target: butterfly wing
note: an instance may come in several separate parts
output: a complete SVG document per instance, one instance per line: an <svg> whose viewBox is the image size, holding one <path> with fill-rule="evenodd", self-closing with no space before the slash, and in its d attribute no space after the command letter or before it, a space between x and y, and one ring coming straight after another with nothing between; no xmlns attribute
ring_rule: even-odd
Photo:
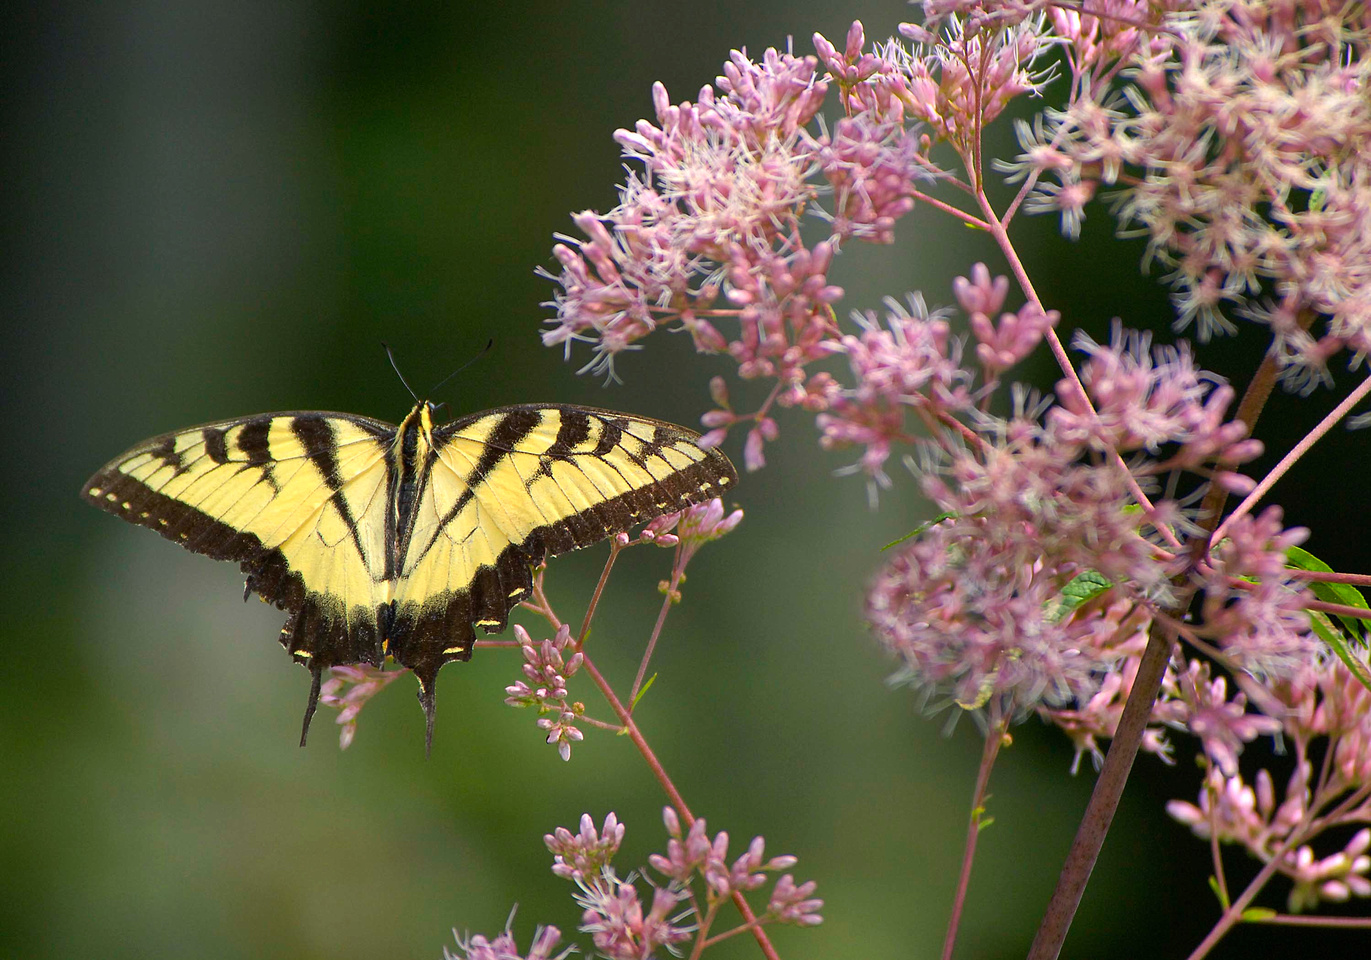
<svg viewBox="0 0 1371 960"><path fill-rule="evenodd" d="M381 641L390 612L390 584L384 580L386 542L387 454L396 428L379 421L338 413L277 413L212 423L155 437L132 448L97 472L82 491L84 499L105 511L151 529L193 551L219 559L237 561L247 575L247 587L292 614L281 634L282 645L314 673L316 694L322 669L339 663L382 662Z"/></svg>
<svg viewBox="0 0 1371 960"><path fill-rule="evenodd" d="M443 662L470 659L477 625L487 632L503 631L511 608L530 593L532 567L545 557L588 546L648 519L717 497L737 481L736 470L721 452L700 448L696 433L664 422L588 408L557 405L522 405L502 408L449 422L435 429L432 462L416 498L414 521L402 550L389 652L416 672L431 726L434 679Z"/></svg>

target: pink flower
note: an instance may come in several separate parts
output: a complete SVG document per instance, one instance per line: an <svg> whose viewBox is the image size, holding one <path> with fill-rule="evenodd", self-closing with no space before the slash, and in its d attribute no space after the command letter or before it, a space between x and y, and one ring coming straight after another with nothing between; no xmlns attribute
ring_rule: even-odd
<svg viewBox="0 0 1371 960"><path fill-rule="evenodd" d="M584 887L578 899L584 907L581 930L591 934L597 951L611 960L650 960L660 947L668 947L691 938L691 931L672 923L669 916L675 909L680 899L676 893L666 888L654 889L652 907L645 913L635 885L611 878Z"/></svg>
<svg viewBox="0 0 1371 960"><path fill-rule="evenodd" d="M1253 3L1184 5L1174 11L1140 2L1120 2L1109 7L1117 16L1097 18L1063 7L1050 11L1056 35L1066 42L1077 87L1071 103L1042 122L1018 126L1023 150L1013 174L1041 174L1027 210L1061 212L1065 231L1074 234L1095 186L1128 183L1112 197L1122 228L1149 236L1149 257L1168 268L1180 325L1196 324L1200 338L1236 330L1233 317L1259 322L1310 314L1322 319L1312 335L1282 322L1272 328L1290 385L1304 390L1327 380L1323 365L1338 349L1360 358L1371 341L1371 177L1366 144L1371 141L1371 106L1363 95L1371 18L1359 8L1332 14L1320 4L1271 8ZM1136 27L1150 22L1160 27L1150 32Z"/></svg>
<svg viewBox="0 0 1371 960"><path fill-rule="evenodd" d="M560 940L560 932L555 926L539 927L527 954L520 951L511 931L507 929L492 941L480 935L458 940L456 954L444 949L444 960L566 960L575 950L574 946L569 946L554 956L553 951Z"/></svg>
<svg viewBox="0 0 1371 960"><path fill-rule="evenodd" d="M856 386L832 399L828 412L817 417L825 448L857 444L867 448L860 465L869 475L888 486L883 468L893 444L907 439L906 414L923 409L932 414L963 412L970 404L970 373L961 366L960 344L951 338L949 324L940 314L929 314L920 298L911 298L908 308L894 301L887 301L886 327L881 327L873 313L863 318L861 335L847 335L829 345L829 349L846 355Z"/></svg>
<svg viewBox="0 0 1371 960"><path fill-rule="evenodd" d="M1210 669L1207 663L1192 661L1186 674L1179 678L1171 678L1168 687L1169 696L1154 706L1154 716L1199 738L1207 755L1227 777L1238 774L1237 759L1244 746L1262 735L1274 735L1282 730L1279 719L1250 712L1246 710L1246 697L1239 693L1227 700L1227 683L1224 677L1209 679Z"/></svg>
<svg viewBox="0 0 1371 960"><path fill-rule="evenodd" d="M670 837L668 841L666 855L653 854L649 858L650 865L664 876L681 884L688 883L691 875L705 866L712 852L713 846L706 834L706 826L704 818L697 818L692 824L688 834L683 837L675 810L667 806L664 811L664 817Z"/></svg>
<svg viewBox="0 0 1371 960"><path fill-rule="evenodd" d="M797 885L790 874L785 874L777 882L768 905L768 913L780 922L804 926L813 926L822 923L823 919L818 912L823 906L824 900L811 897L816 887L814 880Z"/></svg>
<svg viewBox="0 0 1371 960"><path fill-rule="evenodd" d="M831 216L835 236L842 238L853 237L883 244L894 243L894 222L913 209L915 182L929 176L917 160L920 149L917 139L899 124L873 120L867 113L839 120L827 142L821 141L818 160L824 175L832 187L835 200Z"/></svg>
<svg viewBox="0 0 1371 960"><path fill-rule="evenodd" d="M584 659L571 636L569 626L562 624L554 638L535 643L523 627L515 624L514 631L525 661L522 668L525 679L505 687L507 705L521 708L534 707L541 715L535 724L546 733L546 743L557 746L559 754L564 761L569 760L572 743L581 741L584 735L577 725L584 708L582 704L568 700L567 679L578 671Z"/></svg>
<svg viewBox="0 0 1371 960"><path fill-rule="evenodd" d="M340 749L347 749L355 738L358 716L367 703L398 677L407 674L408 670L385 670L363 664L351 665L340 665L330 668L330 678L322 683L319 701L321 705L338 709L339 715L335 722L340 726L339 737Z"/></svg>
<svg viewBox="0 0 1371 960"><path fill-rule="evenodd" d="M1115 664L1118 652L1089 642L1095 626L1086 618L1058 618L1053 603L1073 574L1030 558L1034 538L1026 528L1019 542L1003 542L1000 529L992 523L963 519L936 523L899 550L880 573L868 594L866 616L877 638L904 666L896 678L933 694L935 707L950 701L965 710L981 710L993 701L1002 714L1010 717L1040 705L1059 705L1094 694L1099 678Z"/></svg>
<svg viewBox="0 0 1371 960"><path fill-rule="evenodd" d="M553 873L559 877L588 883L599 877L603 869L609 865L621 845L626 828L619 823L615 814L611 812L605 818L602 829L597 831L589 813L581 816L579 833L575 834L560 826L551 834L543 836L545 844L554 855Z"/></svg>
<svg viewBox="0 0 1371 960"><path fill-rule="evenodd" d="M1286 555L1289 548L1303 542L1310 534L1306 528L1282 528L1282 510L1273 504L1256 517L1245 515L1229 525L1227 539L1216 549L1214 561L1200 570L1204 591L1202 634L1215 640L1237 664L1262 675L1281 675L1305 667L1323 647L1312 635L1305 607L1310 597L1307 587L1288 574Z"/></svg>
<svg viewBox="0 0 1371 960"><path fill-rule="evenodd" d="M1075 346L1089 356L1079 375L1089 395L1093 412L1069 381L1058 384L1058 405L1049 415L1049 423L1062 439L1104 450L1126 452L1142 449L1155 453L1164 443L1193 442L1192 433L1202 425L1223 429L1208 416L1203 402L1214 384L1195 365L1187 345L1153 347L1150 333L1125 330L1116 322L1109 346L1099 345L1083 334L1078 334Z"/></svg>
<svg viewBox="0 0 1371 960"><path fill-rule="evenodd" d="M986 381L993 380L1028 356L1041 341L1047 330L1055 327L1061 315L1056 311L1043 311L1032 304L1027 304L1017 313L1002 313L997 327L990 315L1000 310L1008 290L1008 277L1000 276L991 279L988 268L981 262L972 267L972 280L962 277L954 277L953 290L961 306L968 314L970 327L978 342L976 353Z"/></svg>

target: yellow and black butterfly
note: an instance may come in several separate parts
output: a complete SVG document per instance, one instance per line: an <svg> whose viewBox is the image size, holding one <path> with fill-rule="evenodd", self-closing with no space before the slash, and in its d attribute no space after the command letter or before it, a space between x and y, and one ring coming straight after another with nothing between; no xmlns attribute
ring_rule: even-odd
<svg viewBox="0 0 1371 960"><path fill-rule="evenodd" d="M489 634L505 629L509 611L531 591L533 567L546 557L594 544L639 522L719 496L737 481L736 469L721 452L700 448L697 434L669 423L604 410L555 404L509 406L434 425L435 404L419 401L399 426L344 413L285 412L221 421L168 433L138 444L95 473L81 493L86 501L196 552L239 563L246 574L245 599L252 590L291 614L279 637L283 647L313 674L301 741L304 745L325 669L338 664L382 664L387 655L415 672L431 745L437 672L444 663L471 658L477 625Z"/></svg>

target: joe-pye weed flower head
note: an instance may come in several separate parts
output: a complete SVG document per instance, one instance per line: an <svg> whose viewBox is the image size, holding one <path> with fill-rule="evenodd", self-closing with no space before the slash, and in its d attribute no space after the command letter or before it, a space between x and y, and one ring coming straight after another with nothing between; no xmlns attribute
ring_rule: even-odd
<svg viewBox="0 0 1371 960"><path fill-rule="evenodd" d="M1313 852L1321 831L1358 822L1371 795L1360 725L1328 721L1366 691L1356 653L1327 654L1340 628L1311 609L1330 603L1298 548L1310 535L1265 499L1288 460L1264 480L1247 473L1264 450L1253 429L1274 376L1305 393L1330 380L1328 359L1346 349L1355 367L1366 352L1371 116L1365 91L1371 21L1360 6L1321 2L1111 0L1097 4L927 0L922 23L901 25L902 39L870 44L859 22L837 43L815 34L813 58L771 49L755 60L739 50L691 103L653 88L654 117L616 135L632 168L613 211L576 216L583 237L560 242L549 346L591 345L590 369L603 371L658 330L688 333L698 353L726 355L740 384L712 375L706 443L722 444L740 427L745 466L760 471L789 407L815 415L820 445L850 458L844 472L864 475L873 497L899 495L905 466L939 516L889 548L864 603L872 631L929 708L976 717L987 735L962 877L944 954L950 956L991 766L1011 724L1034 714L1059 726L1102 772L1071 861L1032 957L1054 956L1137 749L1171 762L1191 737L1205 774L1199 804L1172 804L1172 813L1204 837L1243 845L1266 865L1250 890L1230 896L1218 847L1213 848L1221 915L1201 957L1277 872L1292 880L1291 910L1364 894L1368 843L1358 832L1335 854ZM1204 369L1194 348L1116 323L1108 341L1060 335L1066 320L1043 302L1015 248L1010 230L1018 211L1058 213L1067 236L1079 236L1096 197L1108 198L1121 230L1148 237L1147 266L1158 266L1175 293L1171 325L1206 339L1252 320L1268 332L1272 362L1238 388ZM845 308L834 265L866 242L892 244L912 217L948 217L991 236L1006 261L1005 276L979 263L949 285L954 308L929 307L921 294L887 299L883 310ZM727 864L697 819L684 831L668 822L673 845L654 867L679 884L699 869L715 894L750 884L753 867ZM1007 163L985 155L984 131L1018 101L1061 96L1017 127L1023 152ZM1264 738L1297 744L1286 800L1277 804L1269 771L1244 781L1247 750ZM597 942L654 914L614 881L603 888ZM1062 372L1047 396L1012 382L1014 368L1046 344ZM995 171L1021 187L1009 204L996 204L986 184ZM807 892L792 882L778 901L805 903ZM1247 498L1225 517L1228 496Z"/></svg>

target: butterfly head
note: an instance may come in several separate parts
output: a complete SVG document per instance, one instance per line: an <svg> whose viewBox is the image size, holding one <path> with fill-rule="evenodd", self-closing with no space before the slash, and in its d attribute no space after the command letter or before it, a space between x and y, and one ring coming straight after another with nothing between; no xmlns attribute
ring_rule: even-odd
<svg viewBox="0 0 1371 960"><path fill-rule="evenodd" d="M397 428L395 446L402 460L412 464L423 457L433 446L434 415L439 405L426 400L417 402Z"/></svg>

